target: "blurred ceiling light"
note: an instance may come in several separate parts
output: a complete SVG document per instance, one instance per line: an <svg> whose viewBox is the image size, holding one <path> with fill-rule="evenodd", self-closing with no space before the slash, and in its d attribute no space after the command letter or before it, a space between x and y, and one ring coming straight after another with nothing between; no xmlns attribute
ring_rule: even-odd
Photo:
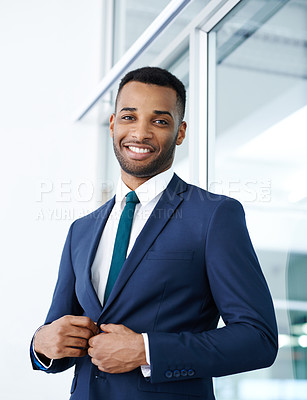
<svg viewBox="0 0 307 400"><path fill-rule="evenodd" d="M279 334L278 336L279 348L288 347L291 345L291 339L289 335L283 334Z"/></svg>
<svg viewBox="0 0 307 400"><path fill-rule="evenodd" d="M265 160L268 161L277 161L298 163L303 163L306 161L307 151L307 134L306 130L307 122L307 106L304 106L268 129L242 146L237 151L237 155L240 157Z"/></svg>
<svg viewBox="0 0 307 400"><path fill-rule="evenodd" d="M301 347L306 348L307 346L307 335L303 335L298 338L298 343Z"/></svg>
<svg viewBox="0 0 307 400"><path fill-rule="evenodd" d="M299 336L303 335L307 335L307 323L299 323L297 324L293 324L291 328L292 333L295 335Z"/></svg>

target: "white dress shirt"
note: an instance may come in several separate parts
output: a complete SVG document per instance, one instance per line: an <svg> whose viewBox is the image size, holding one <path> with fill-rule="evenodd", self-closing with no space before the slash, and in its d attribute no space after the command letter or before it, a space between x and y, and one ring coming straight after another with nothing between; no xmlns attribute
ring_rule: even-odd
<svg viewBox="0 0 307 400"><path fill-rule="evenodd" d="M102 305L104 301L104 295L110 267L117 229L121 214L125 205L125 196L131 191L120 178L117 187L114 206L107 221L101 237L100 242L91 269L91 277L93 286ZM149 217L169 183L173 176L173 169L168 169L145 182L136 189L135 191L140 201L136 206L133 220L127 253L127 257L134 245L136 239L142 230ZM147 334L143 333L146 355L146 362L150 364L150 359L148 339ZM150 376L150 365L145 365L142 370L144 376Z"/></svg>

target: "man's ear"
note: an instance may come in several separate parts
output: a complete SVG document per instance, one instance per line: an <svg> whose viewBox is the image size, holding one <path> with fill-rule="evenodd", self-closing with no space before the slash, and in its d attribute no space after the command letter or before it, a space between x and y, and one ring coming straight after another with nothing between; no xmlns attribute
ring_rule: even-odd
<svg viewBox="0 0 307 400"><path fill-rule="evenodd" d="M110 136L113 138L114 130L115 114L113 114L115 113L111 114L109 121Z"/></svg>
<svg viewBox="0 0 307 400"><path fill-rule="evenodd" d="M178 130L178 134L176 142L176 145L181 145L185 137L186 129L187 129L187 125L185 121L183 121L180 125Z"/></svg>

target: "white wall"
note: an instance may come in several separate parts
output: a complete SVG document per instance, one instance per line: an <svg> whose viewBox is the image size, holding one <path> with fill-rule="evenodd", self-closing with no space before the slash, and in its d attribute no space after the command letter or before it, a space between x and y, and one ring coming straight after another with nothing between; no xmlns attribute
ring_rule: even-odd
<svg viewBox="0 0 307 400"><path fill-rule="evenodd" d="M53 376L32 371L29 359L29 343L35 329L43 323L49 306L57 274L59 259L69 225L79 214L98 205L98 195L91 196L91 184L97 192L97 181L98 128L94 122L73 123L72 115L98 81L101 58L101 0L64 0L0 0L0 131L1 139L0 152L1 206L0 211L1 271L0 288L1 322L0 397L5 400L34 399L68 399L72 371ZM48 191L41 198L41 187Z"/></svg>

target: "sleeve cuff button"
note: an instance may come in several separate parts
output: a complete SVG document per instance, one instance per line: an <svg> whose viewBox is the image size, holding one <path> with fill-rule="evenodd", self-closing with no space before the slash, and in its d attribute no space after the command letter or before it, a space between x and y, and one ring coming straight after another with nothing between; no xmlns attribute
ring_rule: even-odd
<svg viewBox="0 0 307 400"><path fill-rule="evenodd" d="M183 377L187 376L188 375L188 371L185 369L183 369L180 371L180 375Z"/></svg>
<svg viewBox="0 0 307 400"><path fill-rule="evenodd" d="M165 377L169 379L173 377L173 375L172 371L168 370L165 372Z"/></svg>

